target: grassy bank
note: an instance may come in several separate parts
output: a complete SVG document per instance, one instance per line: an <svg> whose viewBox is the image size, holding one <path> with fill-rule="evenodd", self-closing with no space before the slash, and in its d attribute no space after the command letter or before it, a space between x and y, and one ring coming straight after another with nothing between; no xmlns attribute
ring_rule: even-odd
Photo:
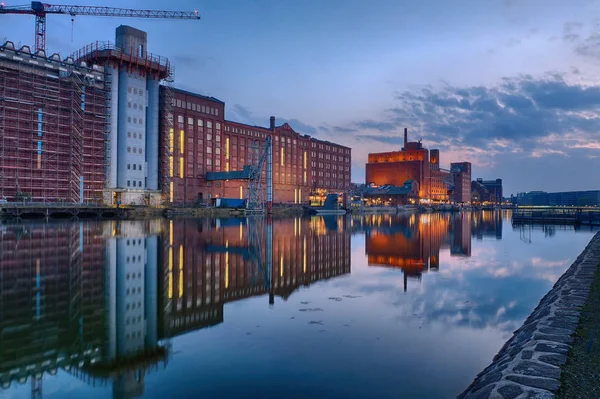
<svg viewBox="0 0 600 399"><path fill-rule="evenodd" d="M574 342L561 373L561 387L556 395L557 399L592 398L600 398L600 265L599 265L587 300L583 308L577 329L573 336Z"/></svg>

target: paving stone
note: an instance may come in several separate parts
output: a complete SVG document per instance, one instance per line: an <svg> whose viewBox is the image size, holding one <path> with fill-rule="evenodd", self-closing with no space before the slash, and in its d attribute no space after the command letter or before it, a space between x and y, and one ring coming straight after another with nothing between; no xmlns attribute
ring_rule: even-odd
<svg viewBox="0 0 600 399"><path fill-rule="evenodd" d="M520 374L530 376L541 376L549 378L554 378L558 379L560 375L560 368L549 365L542 363L531 361L525 360L518 363L513 369L514 374Z"/></svg>
<svg viewBox="0 0 600 399"><path fill-rule="evenodd" d="M478 379L478 380L474 386L473 385L473 390L476 391L490 384L494 383L498 381L502 378L502 373L500 372L495 372L485 375Z"/></svg>
<svg viewBox="0 0 600 399"><path fill-rule="evenodd" d="M538 360L547 363L552 364L558 366L560 366L566 363L566 355L560 354L551 354L549 355L542 355L538 357Z"/></svg>
<svg viewBox="0 0 600 399"><path fill-rule="evenodd" d="M539 341L540 340L545 340L555 342L566 343L568 344L572 342L572 338L568 335L554 335L538 333L534 335L534 339Z"/></svg>
<svg viewBox="0 0 600 399"><path fill-rule="evenodd" d="M538 388L543 389L554 392L560 387L560 383L556 379L539 377L535 377L514 375L508 375L506 379L520 384L534 388Z"/></svg>
<svg viewBox="0 0 600 399"><path fill-rule="evenodd" d="M520 395L523 391L523 389L519 386L514 384L510 384L502 387L498 389L498 393L500 393L504 399L513 399Z"/></svg>
<svg viewBox="0 0 600 399"><path fill-rule="evenodd" d="M488 399L491 393L495 387L495 384L486 387L476 392L472 393L469 394L465 396L465 399Z"/></svg>
<svg viewBox="0 0 600 399"><path fill-rule="evenodd" d="M540 333L552 335L571 335L574 330L567 329L563 328L543 327L539 329Z"/></svg>
<svg viewBox="0 0 600 399"><path fill-rule="evenodd" d="M546 391L527 391L527 399L554 399L554 395L550 392Z"/></svg>
<svg viewBox="0 0 600 399"><path fill-rule="evenodd" d="M548 323L549 328L550 327L557 328L564 328L573 331L577 328L578 323L564 322L556 321L552 321Z"/></svg>
<svg viewBox="0 0 600 399"><path fill-rule="evenodd" d="M522 352L522 359L527 360L531 359L534 351L526 350Z"/></svg>

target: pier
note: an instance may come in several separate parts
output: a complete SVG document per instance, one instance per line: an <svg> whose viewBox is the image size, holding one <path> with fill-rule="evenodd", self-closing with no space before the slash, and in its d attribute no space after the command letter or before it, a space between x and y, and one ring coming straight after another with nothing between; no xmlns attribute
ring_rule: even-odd
<svg viewBox="0 0 600 399"><path fill-rule="evenodd" d="M71 203L38 203L16 202L5 203L0 205L0 218L44 219L45 218L68 219L75 217L83 219L118 218L124 218L128 213L128 208L123 208L109 207L95 203L81 203L77 204Z"/></svg>
<svg viewBox="0 0 600 399"><path fill-rule="evenodd" d="M596 208L582 207L530 207L520 208L512 212L512 224L548 224L571 225L596 225L600 226L600 209Z"/></svg>

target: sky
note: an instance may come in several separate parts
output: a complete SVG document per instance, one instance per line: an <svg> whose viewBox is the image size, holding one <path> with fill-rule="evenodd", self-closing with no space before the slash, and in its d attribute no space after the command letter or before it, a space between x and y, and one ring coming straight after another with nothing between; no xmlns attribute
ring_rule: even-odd
<svg viewBox="0 0 600 399"><path fill-rule="evenodd" d="M199 10L201 21L180 21L95 17L48 16L47 28L47 51L66 55L94 41L114 40L114 29L123 23L148 32L148 51L170 58L175 67L175 86L218 98L226 102L226 119L268 127L269 116L275 115L279 124L286 121L297 131L352 147L352 181L363 183L367 153L401 149L403 127L409 128L409 140L422 139L426 148L440 148L442 168L453 162L471 161L473 178L503 179L505 195L534 190L557 191L600 189L600 0L430 0L412 1L390 0L204 0L172 0L167 2L152 0L60 0L60 4L72 4L190 11ZM1 15L0 20L0 39L34 45L34 17ZM5 0L8 6L27 2Z"/></svg>

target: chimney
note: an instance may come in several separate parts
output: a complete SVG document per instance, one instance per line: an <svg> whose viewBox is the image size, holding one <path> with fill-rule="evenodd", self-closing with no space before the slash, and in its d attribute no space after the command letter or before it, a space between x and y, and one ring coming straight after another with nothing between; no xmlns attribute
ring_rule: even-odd
<svg viewBox="0 0 600 399"><path fill-rule="evenodd" d="M405 150L407 148L408 138L407 128L404 128L404 146Z"/></svg>
<svg viewBox="0 0 600 399"><path fill-rule="evenodd" d="M273 131L275 127L275 118L276 117L272 116L270 118L270 130L272 130Z"/></svg>

